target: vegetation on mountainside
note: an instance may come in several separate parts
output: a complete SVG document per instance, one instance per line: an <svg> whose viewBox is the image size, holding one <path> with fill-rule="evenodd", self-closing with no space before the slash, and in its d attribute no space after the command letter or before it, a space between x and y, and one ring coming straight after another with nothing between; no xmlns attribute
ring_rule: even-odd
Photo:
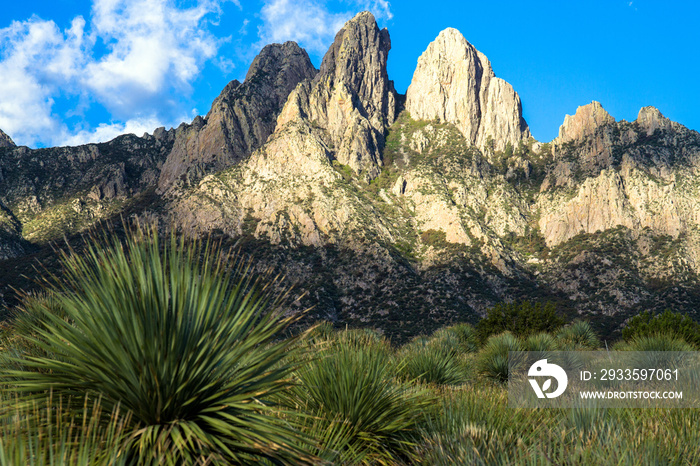
<svg viewBox="0 0 700 466"><path fill-rule="evenodd" d="M0 327L0 464L198 464L255 462L273 464L528 464L541 462L603 464L699 462L698 409L516 409L507 407L508 350L546 351L600 348L600 341L589 323L580 321L561 327L551 304L514 303L495 307L481 325L456 324L396 347L375 330L363 329L337 331L327 322L291 337L286 330L291 321L280 313L289 303L270 275L257 275L237 257L217 254L214 245L174 239L160 243L154 230L128 230L126 240L103 237L83 254L65 253L62 262L65 273L40 296L27 296L12 320ZM697 327L671 313L657 317L644 315L630 321L629 331L633 338L618 349L699 349L689 338L697 335ZM647 331L657 319L667 331L647 337ZM671 333L674 323L685 339ZM547 329L545 316L554 320Z"/></svg>
<svg viewBox="0 0 700 466"><path fill-rule="evenodd" d="M524 301L519 303L506 303L498 304L488 310L486 316L480 320L476 327L480 339L483 343L492 335L504 332L511 332L518 337L527 337L538 332L555 332L565 323L564 318L557 313L555 303L551 302L534 304L529 301Z"/></svg>

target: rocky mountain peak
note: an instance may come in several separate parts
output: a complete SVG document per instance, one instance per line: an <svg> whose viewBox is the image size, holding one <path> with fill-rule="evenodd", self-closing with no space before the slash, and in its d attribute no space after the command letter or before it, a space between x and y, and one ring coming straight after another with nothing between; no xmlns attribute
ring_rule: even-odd
<svg viewBox="0 0 700 466"><path fill-rule="evenodd" d="M588 136L593 136L598 128L610 124L615 123L615 119L605 110L599 102L594 101L589 104L578 107L574 115L566 115L564 121L559 130L559 136L555 141L561 144L575 140L580 140Z"/></svg>
<svg viewBox="0 0 700 466"><path fill-rule="evenodd" d="M5 133L1 130L0 131L0 148L7 147L16 147L16 146L12 139Z"/></svg>
<svg viewBox="0 0 700 466"><path fill-rule="evenodd" d="M379 175L381 164L381 153L386 129L394 122L396 115L396 94L393 83L387 78L387 59L391 44L388 31L379 29L373 15L368 12L362 12L346 23L336 36L334 42L324 57L320 71L313 81L299 86L290 96L277 121L277 130L281 131L290 122L307 122L324 131L333 150L332 156L341 163L348 166L369 180Z"/></svg>
<svg viewBox="0 0 700 466"><path fill-rule="evenodd" d="M668 118L664 117L658 109L652 106L647 106L640 109L636 122L640 127L646 130L646 134L649 135L653 134L657 129L666 130L672 128L672 122Z"/></svg>
<svg viewBox="0 0 700 466"><path fill-rule="evenodd" d="M455 124L469 142L483 149L492 140L494 150L503 150L509 143L514 146L530 137L530 132L523 118L520 99L510 84L495 76L489 60L471 44L455 28L448 28L441 32L418 59L417 67L406 95L406 108L413 118L428 120L434 119Z"/></svg>
<svg viewBox="0 0 700 466"><path fill-rule="evenodd" d="M158 185L160 191L164 192L180 182L193 183L207 174L224 169L247 157L256 149L263 145L274 130L277 117L291 91L301 82L312 78L318 73L311 63L307 53L294 42L266 45L250 66L244 82L231 81L213 103L205 119L198 118L190 125L181 126L178 130L175 143L171 152L163 166Z"/></svg>

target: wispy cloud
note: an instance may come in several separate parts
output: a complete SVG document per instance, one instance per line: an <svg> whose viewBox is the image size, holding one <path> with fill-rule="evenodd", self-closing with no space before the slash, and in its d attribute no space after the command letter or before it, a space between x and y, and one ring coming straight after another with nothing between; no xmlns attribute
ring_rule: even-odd
<svg viewBox="0 0 700 466"><path fill-rule="evenodd" d="M19 144L69 144L76 141L82 142L90 134L101 139L110 135L112 129L144 128L148 125L170 124L175 117L180 117L182 110L171 96L191 92L190 86L206 62L215 56L220 42L206 27L209 18L215 19L224 0L201 0L189 8L178 8L174 0L94 0L91 13L87 20L77 16L68 28L62 31L55 22L34 17L0 30L0 127ZM72 135L59 115L54 114L55 99L68 97L97 103L108 111L115 120L127 122L100 126L93 130L81 130Z"/></svg>
<svg viewBox="0 0 700 466"><path fill-rule="evenodd" d="M152 115L151 117L131 119L123 123L103 123L92 129L86 129L71 133L65 133L61 135L59 145L74 146L80 145L92 142L98 142L109 141L120 135L130 133L140 136L146 133L152 133L155 128L162 126L160 118ZM184 115L178 121L183 121L191 117Z"/></svg>
<svg viewBox="0 0 700 466"><path fill-rule="evenodd" d="M344 7L339 13L337 8L331 9L326 1L298 0L265 0L261 13L263 23L259 28L258 33L260 40L259 46L272 42L283 42L289 40L295 41L311 53L322 54L327 50L338 30L359 11L367 10L372 12L378 19L392 19L389 2L384 0L347 0L343 2Z"/></svg>

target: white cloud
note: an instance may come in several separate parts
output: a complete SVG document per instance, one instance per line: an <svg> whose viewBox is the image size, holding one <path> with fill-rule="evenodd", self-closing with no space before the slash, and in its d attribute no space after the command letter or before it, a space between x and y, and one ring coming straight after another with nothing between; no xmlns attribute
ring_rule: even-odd
<svg viewBox="0 0 700 466"><path fill-rule="evenodd" d="M83 18L76 18L69 30L62 32L53 21L45 21L35 17L25 22L14 22L8 27L0 30L0 95L0 128L12 136L16 142L33 143L43 134L55 131L59 125L51 113L56 91L67 85L68 81L76 74L81 61L81 50L83 39L82 28L84 24Z"/></svg>
<svg viewBox="0 0 700 466"><path fill-rule="evenodd" d="M145 122L137 115L150 115L167 121L183 113L172 96L191 93L191 83L198 76L206 62L215 56L221 41L207 30L207 22L221 12L220 4L228 0L199 0L190 8L178 8L175 0L94 0L91 13L87 20L80 16L75 18L68 29L61 30L55 22L33 17L0 30L0 127L18 143L27 145L56 144L72 140L68 130L60 115L53 114L56 98L74 98L87 106L96 103L107 109L114 120L128 122L100 126L91 132L98 138L115 128L136 128L136 122ZM83 140L91 131L85 130L75 134L75 141ZM240 9L240 2L233 1Z"/></svg>
<svg viewBox="0 0 700 466"><path fill-rule="evenodd" d="M366 11L370 11L374 14L377 19L385 19L390 20L393 18L393 14L391 13L390 2L386 0L367 0L363 1L355 0L350 0L350 3L355 5L359 10Z"/></svg>
<svg viewBox="0 0 700 466"><path fill-rule="evenodd" d="M392 19L389 2L384 0L347 0L343 3L348 5L351 10L339 12L332 12L326 2L307 0L265 0L261 13L263 25L259 27L260 46L272 42L283 42L289 40L295 41L312 53L324 54L331 44L335 35L344 23L360 11L367 10L372 12L377 19Z"/></svg>
<svg viewBox="0 0 700 466"><path fill-rule="evenodd" d="M129 120L124 123L99 124L97 128L86 130L81 130L74 134L65 133L57 141L56 145L63 146L75 146L90 143L106 142L111 140L120 135L131 133L141 137L145 133L152 133L157 128L163 125L160 119L154 116L143 118ZM183 118L176 121L184 121L187 117L183 115ZM175 124L169 126L175 126Z"/></svg>
<svg viewBox="0 0 700 466"><path fill-rule="evenodd" d="M217 3L203 2L192 8L183 10L175 8L170 0L96 0L93 6L93 35L108 45L109 53L99 59L88 64L84 80L86 87L98 95L105 105L119 117L131 116L138 110L144 99L172 87L186 88L191 81L199 72L203 63L215 55L217 48L217 39L201 27L202 20L208 14L218 10Z"/></svg>

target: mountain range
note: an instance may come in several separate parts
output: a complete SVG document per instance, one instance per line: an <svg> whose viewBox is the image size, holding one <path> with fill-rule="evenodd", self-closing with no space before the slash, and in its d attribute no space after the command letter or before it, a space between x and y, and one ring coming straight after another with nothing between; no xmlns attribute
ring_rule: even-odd
<svg viewBox="0 0 700 466"><path fill-rule="evenodd" d="M643 107L635 121L615 121L598 102L588 103L564 119L557 138L545 144L534 140L523 117L520 98L511 85L495 76L489 60L454 29L443 30L421 55L406 95L397 94L386 68L391 42L389 31L379 29L372 14L364 12L344 24L317 71L305 51L293 42L265 46L252 63L244 81L231 81L213 103L209 113L175 129L160 128L141 137L126 134L106 143L33 150L17 146L0 130L0 299L7 308L16 303L15 289L32 289L34 277L57 262L56 244L74 240L93 225L116 225L124 218L136 218L190 235L210 235L252 257L259 270L271 267L285 274L305 296L296 306L312 308L308 319L324 319L339 325L376 327L398 341L455 321L474 321L496 303L515 300L552 301L569 317L586 316L606 335L613 335L627 318L641 311L670 309L694 315L700 301L700 134L666 118L654 107Z"/></svg>

